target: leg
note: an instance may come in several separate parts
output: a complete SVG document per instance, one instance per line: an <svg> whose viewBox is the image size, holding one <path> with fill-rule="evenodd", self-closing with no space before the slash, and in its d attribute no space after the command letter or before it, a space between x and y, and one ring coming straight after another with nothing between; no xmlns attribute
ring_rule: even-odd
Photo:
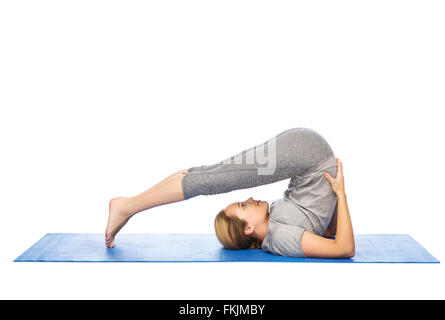
<svg viewBox="0 0 445 320"><path fill-rule="evenodd" d="M185 169L174 173L151 188L133 197L121 197L113 198L109 204L109 216L105 236L106 247L114 247L114 237L133 215L139 212L158 206L184 200L182 188L182 179L189 169Z"/></svg>
<svg viewBox="0 0 445 320"><path fill-rule="evenodd" d="M178 175L179 174L183 174L187 173L189 169L185 169L178 171L169 176L151 188L147 190L147 191L157 187L166 182L172 178Z"/></svg>
<svg viewBox="0 0 445 320"><path fill-rule="evenodd" d="M200 195L211 195L229 192L236 190L255 187L302 175L309 169L332 154L332 150L329 145L320 134L311 129L305 128L294 128L285 131L268 140L263 143L245 150L216 164L190 168L183 181L183 189L185 200Z"/></svg>

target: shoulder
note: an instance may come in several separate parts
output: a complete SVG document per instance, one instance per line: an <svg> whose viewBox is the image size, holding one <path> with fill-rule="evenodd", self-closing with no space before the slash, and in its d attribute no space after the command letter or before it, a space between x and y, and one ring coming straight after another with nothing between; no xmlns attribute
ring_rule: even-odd
<svg viewBox="0 0 445 320"><path fill-rule="evenodd" d="M304 234L305 229L299 226L295 225L284 224L278 223L272 223L269 228L265 238L262 244L262 249L271 253L284 256L299 257L305 257L301 246L301 239L303 232Z"/></svg>

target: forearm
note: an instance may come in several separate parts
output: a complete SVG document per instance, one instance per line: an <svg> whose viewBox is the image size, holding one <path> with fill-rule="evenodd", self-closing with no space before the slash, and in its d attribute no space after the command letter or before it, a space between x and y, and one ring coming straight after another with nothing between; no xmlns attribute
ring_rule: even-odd
<svg viewBox="0 0 445 320"><path fill-rule="evenodd" d="M346 255L351 255L352 257L355 253L355 247L353 230L348 207L345 193L341 193L337 195L338 200L337 207L337 225L335 242L337 247L344 251Z"/></svg>

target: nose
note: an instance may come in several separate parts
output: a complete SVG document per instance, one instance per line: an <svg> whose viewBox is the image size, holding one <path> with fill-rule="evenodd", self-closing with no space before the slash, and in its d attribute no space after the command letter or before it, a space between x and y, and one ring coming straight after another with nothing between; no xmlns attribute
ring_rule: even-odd
<svg viewBox="0 0 445 320"><path fill-rule="evenodd" d="M250 197L245 201L244 202L244 203L249 204L257 204L257 201L255 200L251 197Z"/></svg>

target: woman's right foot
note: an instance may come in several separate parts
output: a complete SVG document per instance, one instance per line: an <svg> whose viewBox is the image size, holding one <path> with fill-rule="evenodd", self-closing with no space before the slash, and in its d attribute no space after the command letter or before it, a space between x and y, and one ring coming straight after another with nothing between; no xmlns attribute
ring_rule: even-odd
<svg viewBox="0 0 445 320"><path fill-rule="evenodd" d="M129 198L123 197L117 197L110 200L109 205L109 216L105 233L105 243L107 247L114 248L114 239L116 235L120 230L127 222L130 219L131 215L126 208L126 204Z"/></svg>

